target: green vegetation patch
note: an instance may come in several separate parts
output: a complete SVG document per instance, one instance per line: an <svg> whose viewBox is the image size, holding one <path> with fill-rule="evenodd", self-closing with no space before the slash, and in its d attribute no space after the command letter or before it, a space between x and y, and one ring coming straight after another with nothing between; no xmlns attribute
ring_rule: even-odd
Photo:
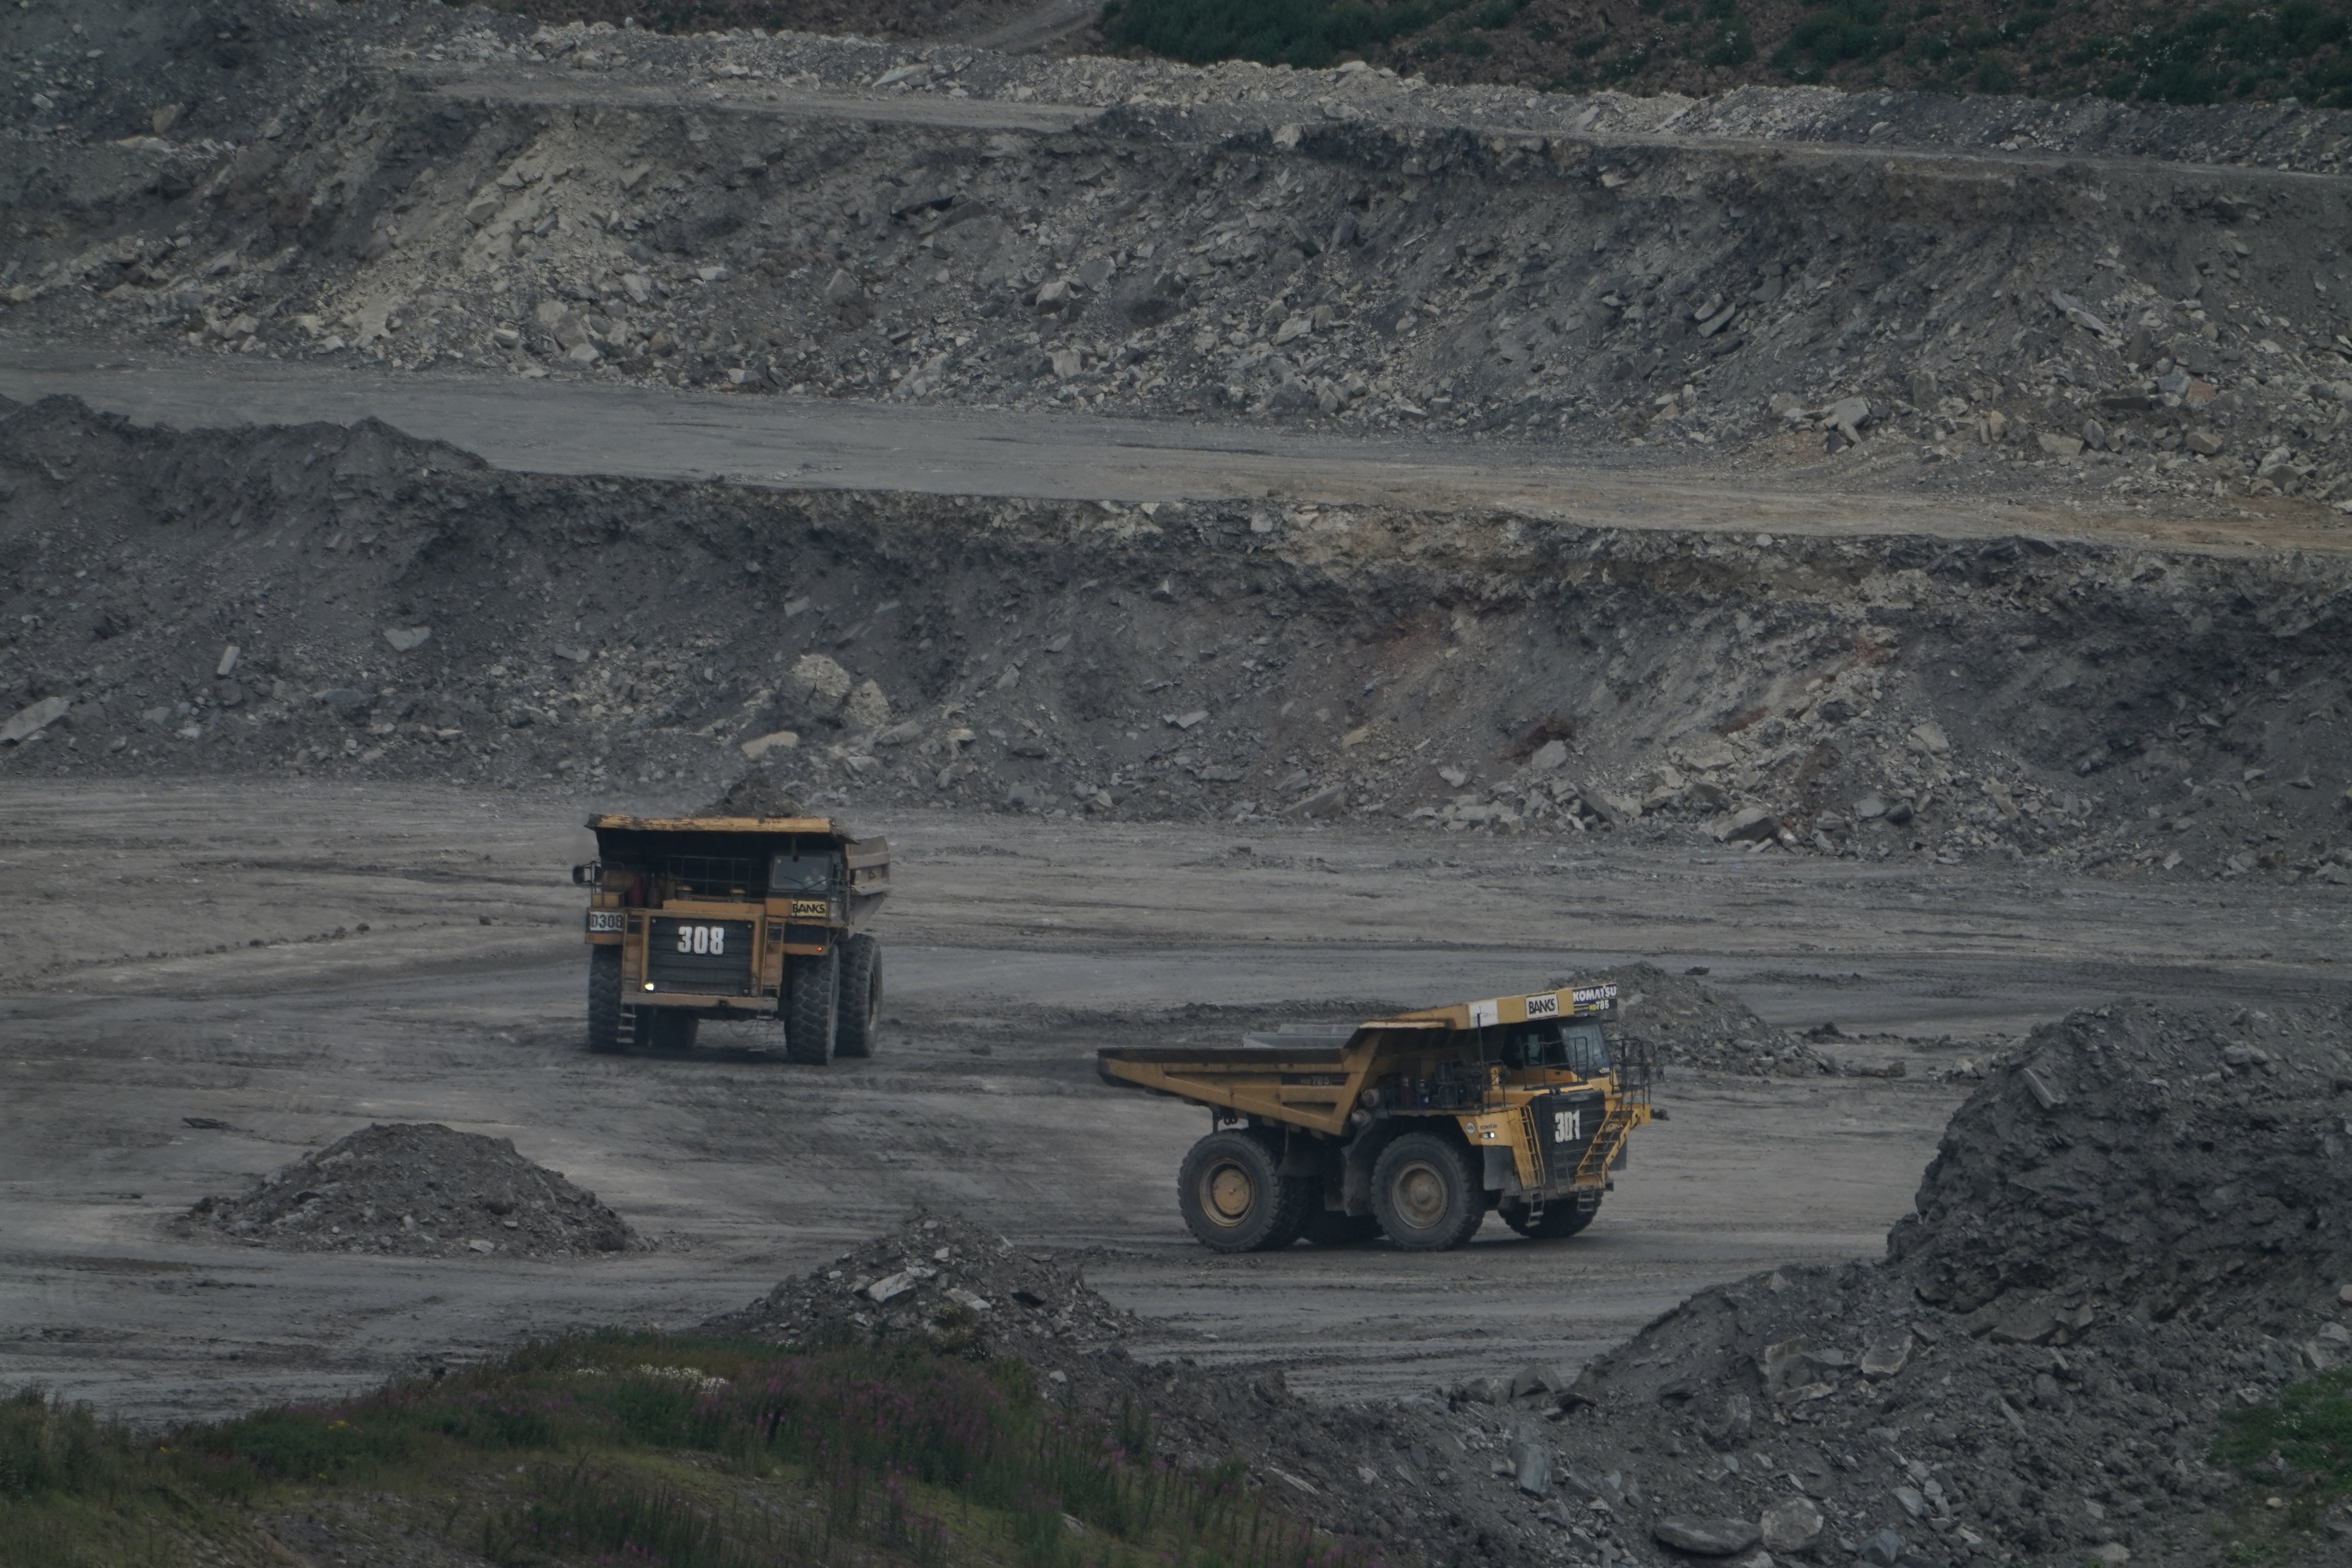
<svg viewBox="0 0 2352 1568"><path fill-rule="evenodd" d="M2210 1453L2214 1460L2235 1470L2247 1483L2232 1510L2235 1539L2229 1543L2233 1561L2267 1561L2284 1537L2316 1533L2326 1510L2352 1493L2352 1372L2333 1372L2287 1388L2276 1403L2228 1415Z"/></svg>
<svg viewBox="0 0 2352 1568"><path fill-rule="evenodd" d="M1342 57L1446 25L1444 36L1424 40L1424 50L1482 56L1492 47L1475 33L1508 26L1524 7L1527 0L1388 0L1376 5L1361 0L1109 0L1103 9L1103 31L1118 47L1138 47L1197 64L1234 58L1310 69L1331 66Z"/></svg>
<svg viewBox="0 0 2352 1568"><path fill-rule="evenodd" d="M2352 108L2352 6L2342 0L2286 0L2273 7L2237 3L2200 8L2175 24L2138 28L2114 51L2126 66L2103 84L2108 95L2182 104L2207 104L2255 97L2293 96L2317 107Z"/></svg>
<svg viewBox="0 0 2352 1568"><path fill-rule="evenodd" d="M920 1565L1003 1563L1030 1568L1372 1568L1370 1550L1320 1535L1248 1492L1240 1464L1182 1473L1152 1458L1150 1421L1133 1406L1114 1421L1092 1420L1041 1393L1024 1363L977 1363L910 1346L781 1352L770 1346L611 1333L530 1347L502 1363L444 1378L404 1383L345 1403L278 1409L151 1438L29 1392L0 1405L0 1532L25 1568L111 1568L190 1562L201 1545L234 1562L273 1562L255 1522L280 1509L337 1507L435 1534L503 1563L620 1560L654 1568L738 1568L863 1560Z"/></svg>
<svg viewBox="0 0 2352 1568"><path fill-rule="evenodd" d="M1850 61L1869 62L1899 47L1906 35L1905 26L1890 18L1887 0L1832 0L1804 14L1774 54L1770 64L1798 81L1819 81L1832 66Z"/></svg>

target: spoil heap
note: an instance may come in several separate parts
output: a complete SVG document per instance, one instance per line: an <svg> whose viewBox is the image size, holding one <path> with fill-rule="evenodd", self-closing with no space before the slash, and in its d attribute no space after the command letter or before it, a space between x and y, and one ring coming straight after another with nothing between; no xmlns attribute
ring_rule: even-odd
<svg viewBox="0 0 2352 1568"><path fill-rule="evenodd" d="M1561 1424L1538 1441L1558 1459L1564 1526L1604 1540L1720 1541L1919 1564L2056 1553L2161 1565L2214 1561L2213 1509L2231 1482L2207 1463L2222 1413L2273 1399L2287 1383L2352 1361L2340 1289L2352 1274L2352 1065L2342 1011L2185 1014L2126 1002L2042 1026L1956 1116L1884 1264L1787 1270L1701 1293L1557 1392L1529 1377L1462 1392L1549 1412ZM2291 1493L2298 1478L2282 1471L2266 1487Z"/></svg>
<svg viewBox="0 0 2352 1568"><path fill-rule="evenodd" d="M1770 1025L1739 1001L1690 975L1676 975L1646 962L1606 971L1596 978L1618 984L1620 1006L1613 1026L1622 1057L1627 1047L1647 1054L1661 1066L1771 1076L1799 1077L1841 1069L1837 1059L1800 1036Z"/></svg>
<svg viewBox="0 0 2352 1568"><path fill-rule="evenodd" d="M243 1197L206 1197L193 1207L183 1226L205 1227L250 1245L300 1251L361 1251L417 1256L461 1256L467 1252L548 1258L621 1252L644 1244L619 1215L561 1175L521 1157L510 1141L462 1133L431 1123L372 1125L267 1176Z"/></svg>
<svg viewBox="0 0 2352 1568"><path fill-rule="evenodd" d="M377 425L185 434L133 426L60 397L0 417L0 775L257 772L562 786L614 805L705 798L758 758L813 813L927 802L1132 818L1381 822L1428 834L1537 834L1562 845L1706 833L1729 852L2159 866L2189 876L2352 884L2352 731L2341 722L2352 674L2352 565L2315 556L2278 560L2044 542L1747 536L1520 523L1491 514L1176 503L1107 520L1091 501L992 504L982 549L970 507L946 497L797 493L512 475Z"/></svg>
<svg viewBox="0 0 2352 1568"><path fill-rule="evenodd" d="M761 1299L701 1324L701 1332L787 1342L822 1342L840 1336L887 1338L917 1335L982 1354L1009 1351L1043 1364L1055 1363L1072 1348L1112 1340L1134 1326L1134 1315L1113 1306L1085 1285L1076 1267L1046 1254L1022 1251L1001 1235L961 1218L916 1213L894 1234L875 1239L799 1279L783 1280Z"/></svg>

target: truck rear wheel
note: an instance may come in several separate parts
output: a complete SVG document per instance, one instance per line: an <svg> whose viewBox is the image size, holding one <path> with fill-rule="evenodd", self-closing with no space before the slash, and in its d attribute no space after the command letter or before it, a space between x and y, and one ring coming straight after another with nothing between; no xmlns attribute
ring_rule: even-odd
<svg viewBox="0 0 2352 1568"><path fill-rule="evenodd" d="M1564 1197L1549 1204L1540 1215L1530 1218L1528 1205L1504 1204L1498 1211L1507 1225L1520 1236L1532 1239L1560 1239L1574 1236L1588 1226L1597 1213L1597 1207L1582 1209L1574 1197Z"/></svg>
<svg viewBox="0 0 2352 1568"><path fill-rule="evenodd" d="M1466 1243L1483 1223L1486 1211L1485 1194L1463 1146L1431 1132L1410 1132L1394 1139L1381 1152L1373 1172L1372 1200L1381 1230L1400 1247L1413 1250L1448 1250Z"/></svg>
<svg viewBox="0 0 2352 1568"><path fill-rule="evenodd" d="M839 948L830 946L822 956L801 956L791 959L787 966L784 1028L786 1058L796 1064L827 1066L833 1059L836 1034Z"/></svg>
<svg viewBox="0 0 2352 1568"><path fill-rule="evenodd" d="M1381 1234L1379 1218L1376 1215L1350 1215L1338 1210L1321 1209L1310 1215L1303 1233L1304 1238L1311 1245L1327 1247L1360 1245L1371 1241Z"/></svg>
<svg viewBox="0 0 2352 1568"><path fill-rule="evenodd" d="M587 1007L587 1047L593 1052L603 1054L616 1053L622 1049L622 950L617 946L591 947Z"/></svg>
<svg viewBox="0 0 2352 1568"><path fill-rule="evenodd" d="M1212 1249L1228 1253L1277 1249L1296 1240L1308 1220L1307 1205L1319 1194L1316 1182L1279 1175L1279 1152L1265 1141L1244 1131L1217 1131L1203 1138L1188 1152L1178 1176L1180 1211L1195 1237Z"/></svg>
<svg viewBox="0 0 2352 1568"><path fill-rule="evenodd" d="M841 1058L867 1058L873 1055L882 999L882 963L879 943L873 936L863 933L850 937L841 948L838 1013L835 1029L835 1052Z"/></svg>

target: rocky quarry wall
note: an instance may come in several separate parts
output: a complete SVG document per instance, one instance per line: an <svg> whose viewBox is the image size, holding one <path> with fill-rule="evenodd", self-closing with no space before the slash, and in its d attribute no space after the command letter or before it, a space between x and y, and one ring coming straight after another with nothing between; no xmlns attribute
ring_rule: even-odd
<svg viewBox="0 0 2352 1568"><path fill-rule="evenodd" d="M514 476L378 426L186 433L136 427L58 398L0 416L0 774L239 771L563 784L593 797L703 799L756 761L813 803L934 802L1096 815L1379 822L1424 831L1651 834L1704 829L1756 852L2059 857L2236 877L2347 879L2347 567L2334 557L2249 557L2038 541L1735 536L1581 528L1511 518L1235 503L1120 507Z"/></svg>
<svg viewBox="0 0 2352 1568"><path fill-rule="evenodd" d="M0 270L10 331L337 362L723 387L740 392L1283 420L1347 430L1504 437L1626 462L1832 462L1824 476L1938 488L2081 487L2142 500L2288 495L2347 505L2341 427L2352 390L2342 167L2347 117L2288 110L2162 110L1754 89L1701 100L1436 88L1386 74L1011 58L809 37L540 30L479 13L353 6L343 16L250 2L252 43L230 102L205 51L154 42L96 66L11 16L25 58L54 66L50 109L0 136L0 216L16 237Z"/></svg>

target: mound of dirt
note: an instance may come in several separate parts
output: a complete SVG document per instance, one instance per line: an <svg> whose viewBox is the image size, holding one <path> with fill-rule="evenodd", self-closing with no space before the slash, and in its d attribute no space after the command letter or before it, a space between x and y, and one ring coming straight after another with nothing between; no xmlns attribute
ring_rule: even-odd
<svg viewBox="0 0 2352 1568"><path fill-rule="evenodd" d="M2342 1291L2352 1278L2352 1066L2343 1011L2185 1014L2120 1003L2041 1027L1956 1116L1884 1264L1785 1270L1702 1293L1591 1366L1564 1392L1530 1376L1487 1379L1455 1392L1458 1402L1547 1412L1559 1426L1534 1428L1574 1521L1597 1506L1635 1539L1672 1542L1708 1521L1783 1556L1794 1549L1919 1565L1983 1558L2186 1563L2214 1560L2204 1516L2232 1485L2207 1461L2221 1412L2273 1399L2290 1381L2352 1363Z"/></svg>
<svg viewBox="0 0 2352 1568"><path fill-rule="evenodd" d="M242 1197L207 1197L195 1205L183 1223L252 1245L289 1250L378 1252L411 1256L506 1255L534 1258L560 1258L623 1252L645 1245L619 1215L561 1175L522 1157L509 1140L457 1132L441 1124L373 1124L268 1175Z"/></svg>
<svg viewBox="0 0 2352 1568"><path fill-rule="evenodd" d="M700 1324L701 1332L798 1343L845 1336L882 1338L919 1336L950 1348L986 1354L1007 1351L1051 1365L1080 1346L1097 1346L1131 1330L1137 1320L1088 1289L1076 1265L1047 1254L1023 1251L999 1234L964 1219L917 1211L893 1234L875 1239L801 1278L782 1281L763 1298Z"/></svg>
<svg viewBox="0 0 2352 1568"><path fill-rule="evenodd" d="M1620 1005L1612 1028L1623 1057L1625 1046L1648 1054L1662 1066L1791 1077L1838 1071L1838 1060L1799 1036L1769 1024L1743 1004L1691 975L1676 975L1653 963L1641 963L1608 971L1599 978L1619 985Z"/></svg>

